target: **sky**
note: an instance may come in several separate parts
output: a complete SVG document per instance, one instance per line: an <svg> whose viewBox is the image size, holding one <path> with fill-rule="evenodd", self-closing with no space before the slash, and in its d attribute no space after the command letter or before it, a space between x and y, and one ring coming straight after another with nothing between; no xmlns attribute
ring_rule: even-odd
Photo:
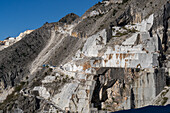
<svg viewBox="0 0 170 113"><path fill-rule="evenodd" d="M70 13L74 13L80 16L84 14L86 10L93 6L95 4L103 0L0 0L0 40L3 40L8 37L17 37L20 33L25 31L27 30L31 30L36 29L40 27L46 22L56 22L60 19L66 15Z"/></svg>

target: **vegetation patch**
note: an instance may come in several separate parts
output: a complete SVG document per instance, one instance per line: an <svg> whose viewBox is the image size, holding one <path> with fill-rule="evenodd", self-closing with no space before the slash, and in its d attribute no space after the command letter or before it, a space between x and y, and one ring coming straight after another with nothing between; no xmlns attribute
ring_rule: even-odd
<svg viewBox="0 0 170 113"><path fill-rule="evenodd" d="M40 79L36 80L34 80L32 86L40 86L42 84Z"/></svg>
<svg viewBox="0 0 170 113"><path fill-rule="evenodd" d="M169 90L169 89L165 91L164 91L161 93L161 97L164 97L167 93Z"/></svg>
<svg viewBox="0 0 170 113"><path fill-rule="evenodd" d="M165 105L166 101L167 103L168 97L164 97L162 103L161 104L162 106Z"/></svg>
<svg viewBox="0 0 170 113"><path fill-rule="evenodd" d="M129 29L125 28L127 27L122 27L122 28L127 31L120 32L122 31L118 31L122 29L121 28L118 30L116 31L116 35L112 37L120 37L126 35L130 33L134 33L138 32L135 28ZM115 31L114 27L112 30Z"/></svg>
<svg viewBox="0 0 170 113"><path fill-rule="evenodd" d="M119 37L129 34L126 32L122 32L118 31L115 36L112 37Z"/></svg>
<svg viewBox="0 0 170 113"><path fill-rule="evenodd" d="M2 104L1 102L0 105L0 109L4 109L2 108L6 107L7 104L10 104L11 101L15 101L19 95L19 93L25 84L25 82L21 82L20 84L15 87L13 92L9 95L7 97ZM11 104L9 108L11 108L12 110L12 108Z"/></svg>

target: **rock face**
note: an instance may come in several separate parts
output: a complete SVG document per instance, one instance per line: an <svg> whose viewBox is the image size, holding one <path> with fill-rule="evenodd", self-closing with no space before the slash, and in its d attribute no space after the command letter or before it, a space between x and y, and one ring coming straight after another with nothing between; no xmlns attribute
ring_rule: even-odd
<svg viewBox="0 0 170 113"><path fill-rule="evenodd" d="M100 112L111 112L125 109L138 108L149 105L165 105L169 104L169 92L170 78L169 74L170 70L169 55L169 35L169 28L170 6L168 1L164 0L105 0L93 6L81 17L78 16L72 13L64 17L58 22L45 24L40 28L33 31L22 34L14 40L20 40L6 48L0 51L0 112L18 113L27 112L31 113L34 112L38 113L43 112L67 112L65 111L83 113Z"/></svg>
<svg viewBox="0 0 170 113"><path fill-rule="evenodd" d="M164 70L158 69L160 70L153 70L149 69L141 70L138 68L135 69L133 68L126 69L122 68L104 68L100 69L101 73L101 70L107 73L102 73L104 74L99 73L99 78L100 86L95 86L101 89L97 89L101 92L95 95L99 94L100 100L99 98L100 102L96 102L96 98L94 96L93 99L94 105L99 108L111 110L111 111L123 109L139 108L150 104L148 103L153 100L160 92L164 87L166 82L166 79L164 74L162 73L165 73ZM98 91L93 91L96 93Z"/></svg>

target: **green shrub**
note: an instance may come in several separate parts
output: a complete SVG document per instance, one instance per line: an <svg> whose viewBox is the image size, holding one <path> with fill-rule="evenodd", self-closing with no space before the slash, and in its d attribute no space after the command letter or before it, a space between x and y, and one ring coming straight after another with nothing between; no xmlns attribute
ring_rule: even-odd
<svg viewBox="0 0 170 113"><path fill-rule="evenodd" d="M69 78L68 74L67 76L66 74L66 78Z"/></svg>
<svg viewBox="0 0 170 113"><path fill-rule="evenodd" d="M167 90L162 92L161 95L161 97L165 96L169 90L168 88Z"/></svg>
<svg viewBox="0 0 170 113"><path fill-rule="evenodd" d="M117 32L116 35L116 37L120 37L128 34L127 32Z"/></svg>
<svg viewBox="0 0 170 113"><path fill-rule="evenodd" d="M66 83L67 81L67 79L63 78L63 82Z"/></svg>
<svg viewBox="0 0 170 113"><path fill-rule="evenodd" d="M137 32L137 30L133 28L132 29L128 29L128 32L133 33Z"/></svg>
<svg viewBox="0 0 170 113"><path fill-rule="evenodd" d="M161 97L165 96L167 92L162 92L161 95Z"/></svg>
<svg viewBox="0 0 170 113"><path fill-rule="evenodd" d="M165 105L166 101L167 103L168 98L169 97L164 97L161 105Z"/></svg>
<svg viewBox="0 0 170 113"><path fill-rule="evenodd" d="M74 80L74 77L71 77L72 80Z"/></svg>

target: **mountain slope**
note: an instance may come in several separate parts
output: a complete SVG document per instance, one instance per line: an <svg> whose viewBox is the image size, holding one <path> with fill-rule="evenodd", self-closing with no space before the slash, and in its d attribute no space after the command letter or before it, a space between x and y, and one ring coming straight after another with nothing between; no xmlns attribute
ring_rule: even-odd
<svg viewBox="0 0 170 113"><path fill-rule="evenodd" d="M165 86L170 84L169 69L170 69L169 62L169 29L170 5L168 0L119 0L119 2L114 0L106 0L95 5L85 12L84 16L80 17L72 13L65 16L58 22L45 24L40 28L35 30L16 43L0 51L0 101L1 99L0 109L4 112L37 112L56 112L60 111L81 112L98 112L98 110L109 111L116 111L125 109L138 108L148 105L150 101L154 100L164 88Z"/></svg>

